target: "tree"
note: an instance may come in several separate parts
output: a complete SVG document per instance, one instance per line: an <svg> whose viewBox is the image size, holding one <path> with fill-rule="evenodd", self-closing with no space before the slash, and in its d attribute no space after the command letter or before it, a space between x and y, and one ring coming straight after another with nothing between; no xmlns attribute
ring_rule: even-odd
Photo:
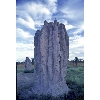
<svg viewBox="0 0 100 100"><path fill-rule="evenodd" d="M78 59L76 56L74 60L77 67Z"/></svg>
<svg viewBox="0 0 100 100"><path fill-rule="evenodd" d="M32 59L32 65L34 65L34 58L30 58Z"/></svg>

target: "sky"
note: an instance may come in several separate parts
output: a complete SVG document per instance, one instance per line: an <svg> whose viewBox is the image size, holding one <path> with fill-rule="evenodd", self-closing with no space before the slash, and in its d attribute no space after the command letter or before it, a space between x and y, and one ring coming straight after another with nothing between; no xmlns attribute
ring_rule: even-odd
<svg viewBox="0 0 100 100"><path fill-rule="evenodd" d="M16 61L21 61L19 62L25 61L26 57L33 58L34 58L34 36L37 29L41 29L44 23L44 20L47 20L47 22L54 22L55 17L56 18L58 22L62 23L64 24L69 37L69 60L73 60L76 56L77 57L80 59L84 59L84 0L16 0Z"/></svg>

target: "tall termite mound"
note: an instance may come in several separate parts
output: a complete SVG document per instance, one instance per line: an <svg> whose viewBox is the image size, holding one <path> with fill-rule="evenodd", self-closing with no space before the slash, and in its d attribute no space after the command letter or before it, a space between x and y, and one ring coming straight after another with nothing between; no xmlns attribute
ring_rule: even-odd
<svg viewBox="0 0 100 100"><path fill-rule="evenodd" d="M66 76L66 72L68 63L69 53L69 38L65 28L65 25L61 23L57 22L57 21L55 18L54 22L55 23L51 22L48 23L45 19L43 27L41 30L37 30L35 34L34 41L34 47L35 45L34 52L34 82L33 91L34 93L39 95L44 94L44 95L51 94L52 96L56 96L61 95L65 93L67 94L68 92L68 88L66 82L64 78Z"/></svg>

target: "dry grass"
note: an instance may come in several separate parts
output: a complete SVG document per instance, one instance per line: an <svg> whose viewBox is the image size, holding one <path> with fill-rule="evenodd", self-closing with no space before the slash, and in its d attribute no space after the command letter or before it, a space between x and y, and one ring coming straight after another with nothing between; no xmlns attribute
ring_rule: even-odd
<svg viewBox="0 0 100 100"><path fill-rule="evenodd" d="M73 62L69 61L68 66L74 66L72 67L76 66L75 62L73 65ZM84 63L83 62L79 62L78 61L77 66L81 66L79 67L84 66Z"/></svg>
<svg viewBox="0 0 100 100"><path fill-rule="evenodd" d="M18 63L17 68L25 68L25 64L19 64ZM32 68L34 68L34 65L31 65Z"/></svg>
<svg viewBox="0 0 100 100"><path fill-rule="evenodd" d="M19 72L24 72L25 70L25 64L18 64L16 69L18 73ZM33 70L34 69L34 65L31 65L31 69Z"/></svg>

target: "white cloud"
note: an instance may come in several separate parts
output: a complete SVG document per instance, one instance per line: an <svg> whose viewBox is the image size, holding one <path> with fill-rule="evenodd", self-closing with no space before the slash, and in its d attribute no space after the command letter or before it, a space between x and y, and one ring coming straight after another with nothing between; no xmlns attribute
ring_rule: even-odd
<svg viewBox="0 0 100 100"><path fill-rule="evenodd" d="M68 25L65 24L66 31L67 30L75 28L75 26L67 24Z"/></svg>
<svg viewBox="0 0 100 100"><path fill-rule="evenodd" d="M74 52L75 54L79 54L81 52Z"/></svg>
<svg viewBox="0 0 100 100"><path fill-rule="evenodd" d="M60 10L64 15L64 17L66 17L72 20L81 20L79 19L83 20L84 14L83 10L84 12L83 6L85 5L82 3L83 2L79 0L75 1L77 0L70 1L72 0L68 0L68 1L64 3L64 4L60 9Z"/></svg>
<svg viewBox="0 0 100 100"><path fill-rule="evenodd" d="M28 39L29 38L33 38L34 40L34 36L29 33L30 32L25 32L25 31L19 28L17 28L16 31L16 36L22 38Z"/></svg>
<svg viewBox="0 0 100 100"><path fill-rule="evenodd" d="M84 29L84 24L82 24L81 27L81 29L85 30Z"/></svg>
<svg viewBox="0 0 100 100"><path fill-rule="evenodd" d="M84 46L84 37L78 36L78 35L74 37L69 37L69 41L70 45L69 48L71 49L72 48L76 48L82 46Z"/></svg>
<svg viewBox="0 0 100 100"><path fill-rule="evenodd" d="M72 60L76 57L80 58L78 59L83 59L84 58L84 54L83 47L79 48L76 48L70 49L71 53L69 53L69 60ZM82 51L81 52L81 50L82 50Z"/></svg>
<svg viewBox="0 0 100 100"><path fill-rule="evenodd" d="M56 13L57 11L57 1L59 0L45 0L46 4L46 7L51 11L49 12Z"/></svg>
<svg viewBox="0 0 100 100"><path fill-rule="evenodd" d="M32 29L35 30L36 30L34 21L33 20L30 16L27 16L28 21L25 20L21 18L17 18L17 23L23 24L22 25Z"/></svg>
<svg viewBox="0 0 100 100"><path fill-rule="evenodd" d="M16 43L16 49L21 51L22 50L34 50L34 44L29 43L31 44L25 43Z"/></svg>
<svg viewBox="0 0 100 100"><path fill-rule="evenodd" d="M77 35L73 37L69 37L69 52L70 50L69 55L69 60L71 60L75 58L75 57L79 57L81 59L85 58L84 57L83 52L84 54L84 37L82 37Z"/></svg>
<svg viewBox="0 0 100 100"><path fill-rule="evenodd" d="M59 0L44 0L50 5L54 4Z"/></svg>
<svg viewBox="0 0 100 100"><path fill-rule="evenodd" d="M57 21L59 21L59 22L64 24L66 29L67 30L71 29L76 28L76 26L69 24L68 24L67 20L61 19Z"/></svg>
<svg viewBox="0 0 100 100"><path fill-rule="evenodd" d="M50 21L52 21L53 14L57 12L58 8L57 10L58 5L57 4L57 0L44 0L44 3L40 2L42 1L40 0L36 2L33 2L21 5L21 6L18 5L16 9L17 11L17 16L18 16L16 21L18 26L19 23L28 28L30 28L34 30L37 30L37 27L41 27L42 24L43 26L43 21L46 20L49 22ZM63 6L60 10L63 14L63 18L65 18L63 21L63 19L59 19L59 16L57 20L65 25L66 30L72 29L74 28L77 30L74 30L73 35L74 33L75 37L69 37L69 41L70 45L69 46L70 50L69 51L70 53L69 58L72 59L76 56L80 54L80 52L85 52L83 51L84 45L84 38L80 36L78 36L78 33L80 33L84 30L84 26L82 22L79 26L78 26L74 24L69 24L65 19L68 18L72 20L73 22L74 20L78 21L83 18L83 11L79 9L73 9L73 6L72 7L69 5L74 5L70 2L71 3L66 6ZM21 37L22 38L22 42L16 43L17 60L22 61L26 58L26 56L33 58L34 56L34 44L32 44L32 41L34 41L34 36L31 35L30 32L26 32L23 30L19 28L16 29L17 37L17 38ZM27 44L30 42L27 43L27 42L29 39L31 44ZM82 57L82 55L79 56Z"/></svg>
<svg viewBox="0 0 100 100"><path fill-rule="evenodd" d="M56 5L57 0L45 0L45 3L39 2L41 1L37 2L26 3L20 6L20 5L16 7L17 12L16 10L18 16L20 17L18 18L17 19L17 23L19 23L23 24L23 25L35 30L36 28L36 26L41 26L38 24L42 24L44 20L51 21L52 15L57 12L57 3Z"/></svg>
<svg viewBox="0 0 100 100"><path fill-rule="evenodd" d="M17 16L18 14L19 18L17 18L17 23L24 24L22 25L32 29L36 30L36 26L38 26L42 25L44 20L46 20L50 21L52 17L52 14L56 11L51 11L55 9L55 5L54 4L51 9L51 5L49 3L48 5L40 3L41 2L37 3L32 2L34 3L29 3L19 6L15 9L17 9Z"/></svg>
<svg viewBox="0 0 100 100"><path fill-rule="evenodd" d="M48 5L40 3L36 3L32 2L34 3L29 3L19 6L16 8L17 12L17 16L18 16L16 21L18 26L19 23L28 28L30 28L34 30L36 30L36 26L38 26L43 25L43 21L46 19L47 20L51 20L52 16L52 15L56 10L54 9L56 9L55 5L48 4ZM25 41L26 38L26 41L31 39L29 38L33 38L33 42L34 40L34 35L33 37L30 33L23 30L19 28L16 29L17 38L22 38L22 41L24 38L24 41L21 42L20 40L19 43L16 43L16 60L22 61L24 60L26 56L31 57L33 58L34 56L34 44L29 44L26 42ZM52 5L52 9L51 7Z"/></svg>
<svg viewBox="0 0 100 100"><path fill-rule="evenodd" d="M39 18L43 16L49 16L51 13L47 7L46 9L46 6L40 3L36 4L37 3L30 3L26 5L27 9L27 12L31 14L35 17L38 17ZM40 16L39 17L39 15L40 15Z"/></svg>
<svg viewBox="0 0 100 100"><path fill-rule="evenodd" d="M25 61L26 57L29 57L31 61L31 58L34 58L34 51L17 51L16 54L16 61L20 61L21 62Z"/></svg>
<svg viewBox="0 0 100 100"><path fill-rule="evenodd" d="M72 33L75 34L75 35L80 33L84 31L84 26L83 22L80 26L80 23L77 27L77 30L76 30Z"/></svg>
<svg viewBox="0 0 100 100"><path fill-rule="evenodd" d="M73 20L77 20L83 17L83 12L80 10L75 10L65 7L67 8L62 8L61 11L62 12L64 13L64 17L66 17Z"/></svg>
<svg viewBox="0 0 100 100"><path fill-rule="evenodd" d="M27 44L21 43L16 43L16 61L24 61L26 57L33 58L34 58L34 44L30 44L26 43Z"/></svg>

